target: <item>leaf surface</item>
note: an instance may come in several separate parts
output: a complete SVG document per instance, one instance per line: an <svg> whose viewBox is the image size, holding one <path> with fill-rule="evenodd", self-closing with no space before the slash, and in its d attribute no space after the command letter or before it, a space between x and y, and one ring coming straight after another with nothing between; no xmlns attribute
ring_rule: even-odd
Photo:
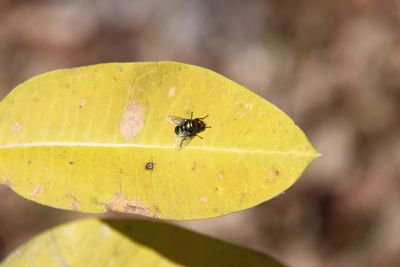
<svg viewBox="0 0 400 267"><path fill-rule="evenodd" d="M121 266L165 267L169 266L220 267L250 266L277 267L282 265L272 258L264 254L218 240L171 225L146 221L112 220L103 220L88 219L69 223L44 232L21 246L8 256L0 266L6 267L39 266Z"/></svg>
<svg viewBox="0 0 400 267"><path fill-rule="evenodd" d="M295 182L310 162L318 156L304 134L286 114L270 103L234 82L207 69L175 62L145 63L113 63L53 71L33 78L16 87L0 104L0 181L28 199L54 207L93 213L115 211L169 219L189 219L214 217L251 207L280 194ZM192 111L197 118L209 115L204 121L209 127L199 134L204 139L194 138L181 150L174 149L176 137L174 126L167 120L167 116L189 117Z"/></svg>

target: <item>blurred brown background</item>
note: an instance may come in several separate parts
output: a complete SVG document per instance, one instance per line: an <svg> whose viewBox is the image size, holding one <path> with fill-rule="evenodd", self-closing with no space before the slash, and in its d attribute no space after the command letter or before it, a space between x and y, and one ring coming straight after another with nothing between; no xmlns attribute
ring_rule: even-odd
<svg viewBox="0 0 400 267"><path fill-rule="evenodd" d="M253 209L216 219L179 223L198 231L271 254L291 266L400 266L400 114L400 0L342 0L200 1L168 0L112 1L22 1L1 0L0 5L0 93L2 97L17 84L37 74L55 69L106 62L175 60L210 68L238 82L269 100L289 114L306 133L319 152L323 154L285 194ZM81 215L40 206L22 199L4 186L0 186L0 260L21 243L48 227L76 218Z"/></svg>

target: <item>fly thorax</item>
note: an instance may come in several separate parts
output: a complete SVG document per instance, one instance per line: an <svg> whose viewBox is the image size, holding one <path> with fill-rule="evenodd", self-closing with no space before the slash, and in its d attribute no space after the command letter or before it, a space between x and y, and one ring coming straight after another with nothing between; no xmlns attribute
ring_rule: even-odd
<svg viewBox="0 0 400 267"><path fill-rule="evenodd" d="M193 121L189 120L185 122L183 126L184 126L184 130L187 131L191 131L192 127L193 127L192 122Z"/></svg>

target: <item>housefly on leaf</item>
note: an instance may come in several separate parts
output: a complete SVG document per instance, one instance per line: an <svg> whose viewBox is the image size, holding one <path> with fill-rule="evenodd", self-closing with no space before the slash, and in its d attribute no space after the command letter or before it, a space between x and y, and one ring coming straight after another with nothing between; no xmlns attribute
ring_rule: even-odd
<svg viewBox="0 0 400 267"><path fill-rule="evenodd" d="M176 149L181 149L185 141L189 141L196 136L202 139L204 139L197 134L201 132L207 128L211 128L210 126L206 126L205 122L203 120L209 115L199 118L193 118L193 113L192 111L190 119L172 116L167 116L167 120L175 125L175 133L177 136L175 146Z"/></svg>

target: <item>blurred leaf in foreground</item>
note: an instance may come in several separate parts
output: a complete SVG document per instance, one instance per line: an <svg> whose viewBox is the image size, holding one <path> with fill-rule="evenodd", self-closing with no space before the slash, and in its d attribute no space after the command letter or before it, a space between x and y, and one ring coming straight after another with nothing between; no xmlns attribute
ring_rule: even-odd
<svg viewBox="0 0 400 267"><path fill-rule="evenodd" d="M114 220L101 220L89 219L68 223L45 232L16 249L0 266L6 267L11 266L15 267L24 266L146 266L174 266L213 267L258 266L268 267L283 266L272 258L263 254L183 229L176 226L148 221Z"/></svg>

